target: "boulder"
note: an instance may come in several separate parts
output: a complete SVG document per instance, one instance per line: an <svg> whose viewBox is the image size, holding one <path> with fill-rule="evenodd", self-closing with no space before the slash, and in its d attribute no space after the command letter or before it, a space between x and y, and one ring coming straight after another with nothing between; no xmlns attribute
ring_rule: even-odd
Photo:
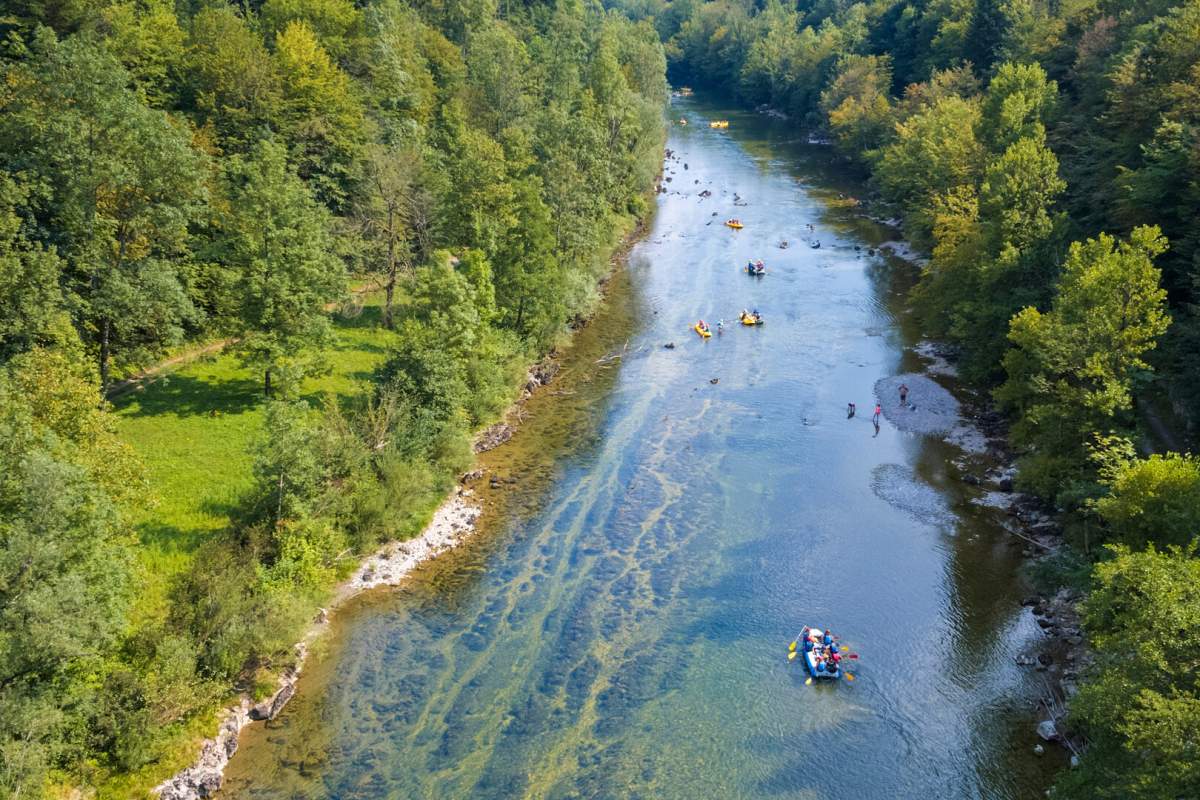
<svg viewBox="0 0 1200 800"><path fill-rule="evenodd" d="M1042 720L1037 727L1037 733L1039 737L1046 741L1053 741L1057 739L1059 735L1054 720Z"/></svg>
<svg viewBox="0 0 1200 800"><path fill-rule="evenodd" d="M201 798L206 798L214 796L221 788L223 781L221 773L217 772L208 772L199 776L195 783L195 791L197 796Z"/></svg>
<svg viewBox="0 0 1200 800"><path fill-rule="evenodd" d="M280 690L273 699L270 705L267 719L274 720L282 710L295 693L295 687L294 683L286 683Z"/></svg>

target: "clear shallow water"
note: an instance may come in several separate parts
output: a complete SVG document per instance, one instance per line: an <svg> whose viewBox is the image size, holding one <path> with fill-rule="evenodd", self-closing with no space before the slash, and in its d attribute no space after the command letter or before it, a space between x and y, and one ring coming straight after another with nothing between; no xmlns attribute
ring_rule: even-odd
<svg viewBox="0 0 1200 800"><path fill-rule="evenodd" d="M909 271L865 252L893 235L863 219L838 195L855 191L823 150L802 145L784 125L690 100L673 110L692 124L673 128L668 146L677 153L652 231L630 256L632 329L610 332L630 349L618 368L575 385L575 393L540 412L557 423L526 499L493 533L397 593L378 595L337 616L337 635L279 721L249 730L230 769L224 798L990 798L1040 796L1052 764L1031 755L1035 676L1016 667L1012 657L1039 634L1020 608L1014 549L944 473L955 449L870 423L875 379L915 365L902 297ZM830 627L862 655L852 683L806 687L802 666L786 662L786 645L805 623ZM698 317L735 323L705 343L689 329ZM767 324L754 330L735 324L741 307L759 307ZM759 280L739 271L751 256L765 259L771 272ZM815 251L801 241L810 222L823 246ZM731 119L728 133L708 129L709 118ZM735 214L747 227L735 233L720 223ZM587 372L593 353L575 357L575 371ZM859 416L846 419L846 402L857 402Z"/></svg>

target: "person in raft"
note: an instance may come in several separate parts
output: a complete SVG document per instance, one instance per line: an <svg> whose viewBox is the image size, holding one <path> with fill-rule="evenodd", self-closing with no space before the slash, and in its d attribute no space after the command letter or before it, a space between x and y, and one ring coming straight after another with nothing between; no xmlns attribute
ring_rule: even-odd
<svg viewBox="0 0 1200 800"><path fill-rule="evenodd" d="M697 325L699 329L706 332L710 330L708 326L702 319L698 321Z"/></svg>

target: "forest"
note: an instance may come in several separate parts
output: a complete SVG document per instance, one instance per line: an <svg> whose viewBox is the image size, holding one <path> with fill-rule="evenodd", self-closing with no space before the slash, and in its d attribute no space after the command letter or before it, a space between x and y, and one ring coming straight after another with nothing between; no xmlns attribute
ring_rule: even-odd
<svg viewBox="0 0 1200 800"><path fill-rule="evenodd" d="M901 218L906 237L929 256L912 297L925 332L953 347L961 374L1009 416L1011 442L1020 454L1018 484L1059 510L1074 548L1058 567L1061 577L1089 586L1083 614L1097 661L1070 707L1070 721L1090 743L1078 768L1062 773L1052 795L1067 798L1195 797L1200 794L1200 576L1195 542L1200 529L1200 460L1190 453L1200 381L1200 26L1200 2L1105 0L829 0L747 3L730 0L620 0L614 4L635 20L652 21L666 45L671 82L731 93L745 105L781 111L799 128L824 137L871 182L875 215Z"/></svg>
<svg viewBox="0 0 1200 800"><path fill-rule="evenodd" d="M529 364L554 348L597 304L613 250L647 213L664 140L665 55L653 25L574 0L497 4L488 0L269 0L235 4L214 0L13 0L0 13L0 699L0 797L84 796L135 798L185 763L226 697L267 686L338 579L380 542L414 535L472 459L471 437L517 398ZM185 360L196 351L207 355L168 379L129 391L130 380L165 359ZM182 499L206 481L227 481L228 498L193 509ZM225 448L210 475L195 471L211 454L199 447Z"/></svg>

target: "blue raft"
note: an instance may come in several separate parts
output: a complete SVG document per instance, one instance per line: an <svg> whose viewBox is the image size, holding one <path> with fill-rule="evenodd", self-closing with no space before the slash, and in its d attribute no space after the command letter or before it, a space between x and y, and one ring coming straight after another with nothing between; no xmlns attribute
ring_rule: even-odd
<svg viewBox="0 0 1200 800"><path fill-rule="evenodd" d="M821 641L824 632L819 629L807 628L799 638L801 642L802 655L806 668L814 680L838 680L841 676L841 669L831 661L826 662L827 648ZM805 646L805 641L812 644L811 650ZM823 665L820 669L818 665Z"/></svg>

